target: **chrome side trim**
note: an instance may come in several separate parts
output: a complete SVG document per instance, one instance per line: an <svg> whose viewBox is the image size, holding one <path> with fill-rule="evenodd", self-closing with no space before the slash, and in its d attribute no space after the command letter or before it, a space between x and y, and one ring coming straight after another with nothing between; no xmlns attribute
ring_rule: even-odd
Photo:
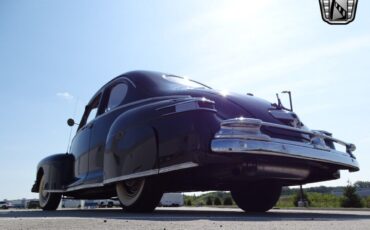
<svg viewBox="0 0 370 230"><path fill-rule="evenodd" d="M46 192L55 193L61 193L68 192L72 191L85 189L92 188L101 187L105 185L102 183L93 183L91 184L80 185L64 189L51 189L45 190Z"/></svg>
<svg viewBox="0 0 370 230"><path fill-rule="evenodd" d="M187 95L175 95L173 96L161 96L148 98L135 101L125 104L121 106L117 107L118 108L129 106L142 103L144 102L160 100L169 100L174 99L172 100L180 99L191 98L191 96Z"/></svg>
<svg viewBox="0 0 370 230"><path fill-rule="evenodd" d="M211 100L207 99L203 97L204 98L198 97L189 97L189 99L185 101L181 101L174 104L164 106L156 109L157 110L159 110L171 107L181 106L181 104L185 104L193 102L203 102L213 104L215 104L215 102ZM198 108L200 107L198 106L200 105L196 104Z"/></svg>
<svg viewBox="0 0 370 230"><path fill-rule="evenodd" d="M172 171L178 170L195 167L199 166L199 164L192 162L187 162L183 163L157 169L148 170L136 173L125 175L117 177L111 178L104 180L104 184L107 184L115 182L120 181L137 178L146 176L155 175Z"/></svg>
<svg viewBox="0 0 370 230"><path fill-rule="evenodd" d="M46 190L46 189L43 191L50 193L62 193L66 191L62 189L54 189Z"/></svg>
<svg viewBox="0 0 370 230"><path fill-rule="evenodd" d="M179 164L166 167L164 167L159 169L159 173L166 173L172 171L184 169L189 168L195 167L199 166L199 164L192 162L188 162L180 164Z"/></svg>
<svg viewBox="0 0 370 230"><path fill-rule="evenodd" d="M111 110L109 110L109 113L118 109L124 108L127 107L134 105L143 103L147 102L163 100L174 100L190 98L192 97L188 95L176 95L174 96L165 96L153 97L145 99L143 99L139 100L124 104L114 108ZM98 116L99 118L104 116L108 114L108 112L106 112Z"/></svg>
<svg viewBox="0 0 370 230"><path fill-rule="evenodd" d="M158 174L159 170L157 169L151 169L153 170L148 170L136 173L125 175L117 177L111 178L104 180L104 184L107 184L115 182L120 181L142 177L147 176L154 175Z"/></svg>
<svg viewBox="0 0 370 230"><path fill-rule="evenodd" d="M161 115L161 116L165 116L189 111L201 110L206 111L216 112L216 110L214 107L214 101L212 101L203 97L204 98L196 97L192 98L186 99L182 101L176 102L174 104L168 105L162 107L156 108L157 111L164 110L164 109L173 108L173 112L169 112ZM199 102L211 104L214 108L210 108L202 106L197 102Z"/></svg>
<svg viewBox="0 0 370 230"><path fill-rule="evenodd" d="M104 183L98 183L82 185L77 186L68 188L63 190L63 189L58 190L52 189L54 190L44 190L47 192L57 193L61 193L79 190L91 188L102 187L107 184L109 184L115 182L120 181L137 178L146 176L157 175L161 173L166 173L172 171L178 170L195 167L199 166L199 164L192 162L186 162L184 163L178 164L166 167L164 167L160 169L153 169L135 173L130 174L112 178L107 179L102 182Z"/></svg>
<svg viewBox="0 0 370 230"><path fill-rule="evenodd" d="M218 112L214 109L204 108L197 108L199 109L188 110L178 111L170 113L167 113L160 116L166 116L174 114L177 114L188 111L196 111L194 110L199 111L205 111L214 112Z"/></svg>
<svg viewBox="0 0 370 230"><path fill-rule="evenodd" d="M171 96L161 96L148 98L139 100L122 105L123 106L130 106L132 105L141 103L149 101L162 100L169 100L174 99L172 100L180 99L191 98L191 96L187 95L175 95Z"/></svg>
<svg viewBox="0 0 370 230"><path fill-rule="evenodd" d="M91 183L93 184L88 184L80 185L73 187L68 188L64 191L68 192L78 190L86 189L90 188L101 187L105 185L102 183Z"/></svg>

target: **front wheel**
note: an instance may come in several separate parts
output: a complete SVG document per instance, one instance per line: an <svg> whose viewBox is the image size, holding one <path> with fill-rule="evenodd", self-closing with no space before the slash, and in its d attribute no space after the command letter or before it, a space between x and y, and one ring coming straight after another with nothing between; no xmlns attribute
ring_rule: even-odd
<svg viewBox="0 0 370 230"><path fill-rule="evenodd" d="M43 175L40 181L39 186L39 202L40 206L43 210L47 210L51 211L52 210L56 210L60 202L61 198L61 194L57 193L50 193L45 191L46 180L44 175Z"/></svg>
<svg viewBox="0 0 370 230"><path fill-rule="evenodd" d="M266 212L274 206L278 200L280 196L282 187L280 185L270 184L271 185L263 184L251 184L247 186L240 186L236 187L231 190L231 194L234 200L239 207L240 208L247 212Z"/></svg>
<svg viewBox="0 0 370 230"><path fill-rule="evenodd" d="M159 202L163 194L160 188L156 182L153 178L140 178L124 181L118 182L116 185L116 190L118 198L124 211L131 212L151 212L155 209Z"/></svg>

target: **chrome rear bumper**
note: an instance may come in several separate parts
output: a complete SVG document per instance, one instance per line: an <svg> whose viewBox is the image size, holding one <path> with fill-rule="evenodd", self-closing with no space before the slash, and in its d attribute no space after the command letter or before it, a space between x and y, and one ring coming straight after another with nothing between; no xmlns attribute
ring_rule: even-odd
<svg viewBox="0 0 370 230"><path fill-rule="evenodd" d="M352 153L355 149L354 145L339 140L331 137L320 131L312 131L276 124L264 122L258 119L242 118L226 120L221 123L221 128L211 143L211 148L213 152L222 153L244 153L258 155L263 155L278 156L308 160L333 164L337 165L342 169L347 169L350 171L359 171L359 165ZM306 143L286 140L274 138L262 133L260 127L267 126L305 134L311 139ZM326 139L346 147L346 152L341 152L331 148L324 143Z"/></svg>

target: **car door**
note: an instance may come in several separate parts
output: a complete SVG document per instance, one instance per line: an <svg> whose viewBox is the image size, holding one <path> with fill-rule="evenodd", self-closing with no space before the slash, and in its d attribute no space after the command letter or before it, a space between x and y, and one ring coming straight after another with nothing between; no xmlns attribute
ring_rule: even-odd
<svg viewBox="0 0 370 230"><path fill-rule="evenodd" d="M90 141L92 129L94 125L94 120L98 112L101 98L101 93L98 93L90 102L85 108L85 111L80 122L78 129L75 136L72 141L70 150L75 158L74 171L74 175L77 180L72 184L71 183L70 187L79 185L83 184L87 177L89 169L89 159Z"/></svg>
<svg viewBox="0 0 370 230"><path fill-rule="evenodd" d="M125 102L126 102L129 85L123 80L118 80L109 85L105 90L103 94L102 102L102 114L98 114L91 129L91 134L89 156L88 175L84 183L99 183L103 182L103 177L104 155L106 141L108 133L110 129L111 125L117 117L125 111L125 108L116 109Z"/></svg>

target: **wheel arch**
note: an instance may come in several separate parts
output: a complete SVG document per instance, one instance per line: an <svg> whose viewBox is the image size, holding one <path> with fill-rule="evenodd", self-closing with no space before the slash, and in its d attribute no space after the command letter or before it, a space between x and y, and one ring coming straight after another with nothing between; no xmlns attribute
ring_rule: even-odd
<svg viewBox="0 0 370 230"><path fill-rule="evenodd" d="M44 175L47 182L46 187L47 190L63 190L65 186L73 181L73 170L74 158L72 154L55 154L43 159L37 166L37 170L36 179L31 191L36 193L39 192L39 187L41 179Z"/></svg>
<svg viewBox="0 0 370 230"><path fill-rule="evenodd" d="M108 183L120 181L128 179L134 174L133 178L144 176L153 175L158 173L158 144L157 133L152 124L152 121L157 117L153 113L153 105L146 105L128 111L118 116L112 124L107 136L105 153L104 154L104 179L105 183Z"/></svg>

